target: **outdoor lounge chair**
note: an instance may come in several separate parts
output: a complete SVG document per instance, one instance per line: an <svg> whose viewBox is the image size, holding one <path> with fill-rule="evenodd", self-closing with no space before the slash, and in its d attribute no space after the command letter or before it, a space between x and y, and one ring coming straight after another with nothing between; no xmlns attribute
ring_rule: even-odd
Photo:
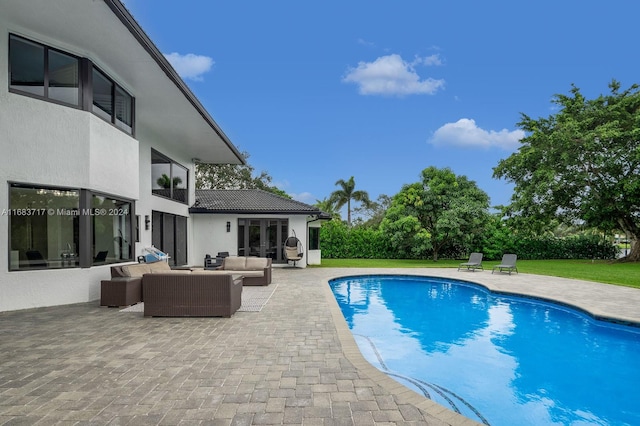
<svg viewBox="0 0 640 426"><path fill-rule="evenodd" d="M505 270L509 272L510 276L512 271L518 272L516 265L517 255L515 254L503 254L502 260L500 264L493 267L492 275L496 268L501 272L505 271Z"/></svg>
<svg viewBox="0 0 640 426"><path fill-rule="evenodd" d="M303 257L303 253L304 253L301 241L297 238L293 230L293 235L287 238L284 243L284 257L287 263L292 262L294 267L296 266L296 262L301 260Z"/></svg>
<svg viewBox="0 0 640 426"><path fill-rule="evenodd" d="M468 270L475 271L475 269L479 269L483 270L482 261L483 257L483 253L473 252L475 253L471 253L468 261L460 264L458 268L458 271L464 267Z"/></svg>

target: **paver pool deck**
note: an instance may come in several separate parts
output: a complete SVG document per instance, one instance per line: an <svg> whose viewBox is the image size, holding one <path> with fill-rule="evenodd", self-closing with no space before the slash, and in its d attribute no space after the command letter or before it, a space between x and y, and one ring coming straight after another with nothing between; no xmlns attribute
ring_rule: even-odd
<svg viewBox="0 0 640 426"><path fill-rule="evenodd" d="M238 312L230 318L145 318L139 313L122 313L118 309L101 307L98 302L0 313L0 424L15 425L246 425L257 424L351 425L472 425L476 423L438 405L399 384L369 364L361 355L327 284L329 279L343 276L369 274L402 274L446 277L476 282L496 291L524 294L576 306L598 317L617 318L624 322L640 323L640 290L631 288L528 274L493 274L487 270L473 272L428 268L395 269L323 268L289 269L274 268L272 286L277 286L271 298L260 312Z"/></svg>

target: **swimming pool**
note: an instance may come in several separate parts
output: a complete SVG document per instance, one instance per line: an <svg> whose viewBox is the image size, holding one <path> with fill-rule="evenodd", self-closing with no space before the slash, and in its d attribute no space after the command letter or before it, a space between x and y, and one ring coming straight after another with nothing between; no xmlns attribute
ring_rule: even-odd
<svg viewBox="0 0 640 426"><path fill-rule="evenodd" d="M640 407L637 388L640 381L640 328L595 321L587 314L558 305L526 298L493 294L481 286L458 280L428 277L375 275L339 278L328 282L362 353L369 362L396 380L441 404L479 422L496 426L522 424L545 425L569 425L640 425Z"/></svg>

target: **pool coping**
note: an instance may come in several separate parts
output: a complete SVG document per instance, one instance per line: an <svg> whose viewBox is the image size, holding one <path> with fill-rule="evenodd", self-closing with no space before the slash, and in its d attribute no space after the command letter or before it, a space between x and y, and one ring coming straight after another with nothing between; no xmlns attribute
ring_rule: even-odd
<svg viewBox="0 0 640 426"><path fill-rule="evenodd" d="M539 284L550 282L573 285L610 290L615 293L630 294L635 296L636 301L640 301L640 290L634 288L615 286L607 284L527 274L517 274L511 275L490 273L491 279L487 275L487 271L476 272L456 271L452 268L418 268L409 270L405 268L332 268L330 276L322 278L325 295L345 357L357 368L365 373L390 393L396 396L401 402L411 404L428 414L450 425L463 426L482 424L453 411L433 401L396 381L375 367L364 358L347 323L329 284L330 280L358 276L409 276L447 278L479 286L495 294L527 298L549 303L555 303L586 314L596 320L640 327L640 308L631 315L622 310L609 311L586 300L575 300L574 290L567 295L557 294L548 294L547 286ZM527 285L512 289L504 286L525 281L529 283L533 281L535 285ZM473 277L459 277L460 273L473 275ZM631 305L640 306L632 300ZM510 277L505 282L505 276Z"/></svg>
<svg viewBox="0 0 640 426"><path fill-rule="evenodd" d="M453 411L431 400L396 381L372 365L363 356L347 323L329 284L332 279L342 278L342 275L324 280L323 285L328 306L333 318L338 338L342 346L343 355L358 369L363 372L388 392L393 395L402 403L410 404L422 411L444 422L449 425L464 426L482 425L482 424ZM344 276L363 276L361 274Z"/></svg>

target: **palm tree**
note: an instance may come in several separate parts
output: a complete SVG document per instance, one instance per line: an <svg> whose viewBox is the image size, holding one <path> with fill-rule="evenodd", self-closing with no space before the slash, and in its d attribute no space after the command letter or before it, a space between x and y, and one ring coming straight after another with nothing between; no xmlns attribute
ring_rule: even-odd
<svg viewBox="0 0 640 426"><path fill-rule="evenodd" d="M340 220L340 214L334 202L329 199L325 198L321 200L316 199L316 203L313 206L318 208L323 212L328 214L334 219Z"/></svg>
<svg viewBox="0 0 640 426"><path fill-rule="evenodd" d="M329 198L330 201L335 204L335 208L338 210L346 204L348 216L347 221L349 227L351 227L351 200L357 201L362 203L367 207L370 203L368 192L359 190L355 192L355 183L354 178L352 175L349 180L345 181L341 179L336 182L335 185L339 185L342 189L337 190L332 193Z"/></svg>

